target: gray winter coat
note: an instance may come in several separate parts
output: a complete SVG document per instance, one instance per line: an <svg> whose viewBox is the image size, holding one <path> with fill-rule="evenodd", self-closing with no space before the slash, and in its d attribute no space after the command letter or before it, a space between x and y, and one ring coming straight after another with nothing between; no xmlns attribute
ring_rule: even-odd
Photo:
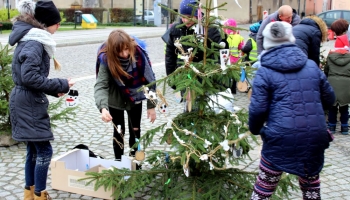
<svg viewBox="0 0 350 200"><path fill-rule="evenodd" d="M14 140L21 141L46 141L53 140L54 138L50 125L50 119L48 113L48 107L49 103L46 94L55 96L59 93L65 93L69 91L68 81L65 79L60 79L56 78L50 79L48 78L50 67L50 59L42 44L36 41L20 41L22 37L26 35L31 28L42 28L38 22L32 19L20 16L14 24L12 31L9 37L9 44L13 46L18 43L13 55L12 68L12 75L15 86L12 91L10 97L10 114L12 129L12 136Z"/></svg>
<svg viewBox="0 0 350 200"><path fill-rule="evenodd" d="M259 54L264 50L263 43L263 37L262 33L264 29L268 23L276 21L280 21L278 11L275 11L277 12L271 14L265 19L263 21L260 26L259 30L257 34L256 41L258 50L258 54ZM293 11L293 15L291 25L294 26L300 23L301 20L299 16L296 12L294 8Z"/></svg>

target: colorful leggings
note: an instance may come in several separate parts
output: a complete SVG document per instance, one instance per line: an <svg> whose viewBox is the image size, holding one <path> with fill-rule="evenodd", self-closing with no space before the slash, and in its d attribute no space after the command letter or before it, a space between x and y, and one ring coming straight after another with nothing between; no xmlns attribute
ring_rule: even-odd
<svg viewBox="0 0 350 200"><path fill-rule="evenodd" d="M254 186L254 190L251 197L251 200L267 200L270 198L277 186L283 172L277 170L269 163L262 158L259 167L259 174L256 182ZM319 175L316 175L312 177L299 177L299 185L303 195L303 199L306 200L312 199L317 200L321 200L320 191L320 184Z"/></svg>

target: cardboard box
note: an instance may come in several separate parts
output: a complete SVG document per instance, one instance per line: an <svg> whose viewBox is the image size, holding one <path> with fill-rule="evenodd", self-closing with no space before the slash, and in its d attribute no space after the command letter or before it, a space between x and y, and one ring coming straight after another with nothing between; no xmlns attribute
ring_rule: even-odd
<svg viewBox="0 0 350 200"><path fill-rule="evenodd" d="M114 199L110 196L115 192L112 190L104 190L104 187L99 188L96 192L94 189L94 182L86 186L87 181L80 181L78 180L87 177L85 174L87 172L100 172L104 169L109 168L113 166L117 168L126 168L131 170L135 170L135 165L129 157L122 156L122 161L115 161L97 158L89 157L89 151L80 149L74 149L62 155L52 159L50 164L51 170L52 188L55 189L94 197L106 199Z"/></svg>

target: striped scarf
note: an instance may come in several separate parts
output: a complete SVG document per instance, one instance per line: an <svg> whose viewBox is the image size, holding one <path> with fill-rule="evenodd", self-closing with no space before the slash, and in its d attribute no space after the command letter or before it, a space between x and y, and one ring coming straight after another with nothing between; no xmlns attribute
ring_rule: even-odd
<svg viewBox="0 0 350 200"><path fill-rule="evenodd" d="M115 82L125 96L132 102L137 102L146 99L145 95L144 95L143 91L138 91L142 86L150 83L155 81L155 76L153 72L149 58L146 52L140 45L136 46L135 56L136 62L134 63L130 63L131 67L127 72L132 78L121 77L122 82L115 78L114 79ZM98 55L96 66L96 76L97 76L100 66L104 66L108 67L106 53L102 53ZM105 44L103 44L98 50L98 52L103 48ZM155 84L149 89L155 90Z"/></svg>

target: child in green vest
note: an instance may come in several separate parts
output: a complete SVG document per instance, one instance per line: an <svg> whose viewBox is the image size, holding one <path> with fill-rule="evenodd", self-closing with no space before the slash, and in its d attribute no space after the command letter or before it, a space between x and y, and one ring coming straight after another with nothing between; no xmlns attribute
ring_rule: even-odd
<svg viewBox="0 0 350 200"><path fill-rule="evenodd" d="M232 64L237 62L240 58L240 51L242 48L244 44L244 38L240 35L239 31L235 31L227 28L224 28L224 32L226 33L226 48L229 48L230 50L230 61ZM224 24L224 26L233 27L237 27L237 24L235 20L233 19L228 19Z"/></svg>
<svg viewBox="0 0 350 200"><path fill-rule="evenodd" d="M257 61L257 57L258 55L257 50L256 37L262 21L260 21L250 25L250 27L249 28L251 33L249 35L250 38L247 41L245 45L242 49L242 53L246 55L244 61L253 61L253 62Z"/></svg>

